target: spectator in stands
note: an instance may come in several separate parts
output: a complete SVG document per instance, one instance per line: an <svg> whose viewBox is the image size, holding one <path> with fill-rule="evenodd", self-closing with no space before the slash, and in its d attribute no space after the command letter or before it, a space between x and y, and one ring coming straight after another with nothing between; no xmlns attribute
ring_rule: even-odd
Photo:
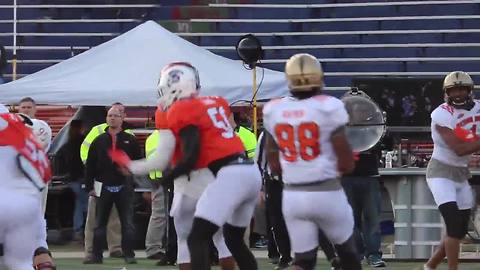
<svg viewBox="0 0 480 270"><path fill-rule="evenodd" d="M68 135L68 140L66 144L62 146L58 153L59 167L66 172L66 180L69 184L69 186L75 194L75 205L73 217L74 239L78 241L83 241L84 237L84 227L87 210L88 196L86 192L82 187L84 180L84 165L80 158L79 154L80 147L84 139L85 135L83 124L81 120L72 120L70 123Z"/></svg>
<svg viewBox="0 0 480 270"><path fill-rule="evenodd" d="M371 150L360 153L353 172L343 177L342 184L352 208L354 216L354 222L355 226L354 231L358 252L367 259L367 263L373 267L385 267L386 263L382 260L381 245L380 219L381 207L381 193L378 168L379 166L379 152L372 148Z"/></svg>
<svg viewBox="0 0 480 270"><path fill-rule="evenodd" d="M163 189L160 185L162 175L162 171L151 171L149 175L150 180L154 183L153 191L149 195L151 203L151 214L148 226L145 242L147 258L152 259L159 260L163 259L165 255L163 251L162 242L163 238L165 235L166 225L168 213L166 213L165 200ZM145 155L148 160L155 153L160 139L158 130L156 130L148 136L145 142Z"/></svg>
<svg viewBox="0 0 480 270"><path fill-rule="evenodd" d="M121 230L120 221L118 217L117 209L113 207L107 226L107 241L110 257L114 257L117 258L122 257L121 244ZM89 196L86 222L85 227L85 261L89 261L92 255L93 241L93 233L96 221L95 217L96 215L96 197ZM106 123L102 123L91 128L91 129L85 138L80 148L80 156L83 163L86 163L90 147L95 138L104 133L109 124ZM112 104L111 108L117 108L125 119L126 115L125 108L121 102L117 102ZM127 126L124 121L124 131L131 134L131 130L125 129Z"/></svg>
<svg viewBox="0 0 480 270"><path fill-rule="evenodd" d="M85 184L90 196L97 196L96 217L96 225L94 235L92 257L83 263L92 264L99 264L103 263L103 240L106 234L106 228L112 207L115 205L120 219L122 235L122 250L126 264L136 264L135 255L133 250L134 236L133 211L133 203L134 191L132 178L124 176L120 171L117 165L113 164L108 153L112 148L123 150L132 160L141 159L141 150L135 136L124 131L122 127L123 121L123 114L118 108L112 107L107 114L107 122L108 126L103 134L99 135L93 142L90 148L87 159L86 168L86 179ZM102 186L96 190L93 188L96 186Z"/></svg>
<svg viewBox="0 0 480 270"><path fill-rule="evenodd" d="M6 51L4 46L0 44L0 84L2 84L6 81L5 80L3 76L3 72L7 65L7 60Z"/></svg>

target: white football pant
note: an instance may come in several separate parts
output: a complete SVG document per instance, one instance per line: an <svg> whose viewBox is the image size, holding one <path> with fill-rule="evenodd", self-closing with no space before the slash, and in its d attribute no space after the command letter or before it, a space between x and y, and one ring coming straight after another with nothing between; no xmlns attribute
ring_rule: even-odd
<svg viewBox="0 0 480 270"><path fill-rule="evenodd" d="M318 235L319 228L321 229L333 244L342 244L352 236L354 225L353 212L343 189L333 191L297 191L283 190L282 209L286 223L293 251L296 253L303 253L312 250L319 246Z"/></svg>

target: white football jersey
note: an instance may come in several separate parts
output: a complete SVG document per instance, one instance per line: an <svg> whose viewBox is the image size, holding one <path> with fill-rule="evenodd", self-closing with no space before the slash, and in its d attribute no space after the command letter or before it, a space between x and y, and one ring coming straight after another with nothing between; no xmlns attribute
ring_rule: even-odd
<svg viewBox="0 0 480 270"><path fill-rule="evenodd" d="M274 138L280 150L280 161L282 169L283 182L291 184L296 184L314 182L338 177L337 158L330 141L332 132L347 123L349 118L343 102L336 98L326 95L319 95L306 99L300 100L290 97L272 101L265 106L263 111L264 123L265 128Z"/></svg>
<svg viewBox="0 0 480 270"><path fill-rule="evenodd" d="M465 129L470 130L477 135L480 134L480 102L477 99L473 108L469 111L461 109L457 109L444 103L437 107L431 114L431 132L434 145L434 149L431 157L447 164L454 166L467 167L470 159L471 155L462 156L458 156L453 150L449 148L435 128L436 125L446 127L453 130L457 125Z"/></svg>
<svg viewBox="0 0 480 270"><path fill-rule="evenodd" d="M3 189L10 189L21 192L25 194L30 194L36 196L40 196L41 193L39 191L35 186L25 175L19 168L17 158L18 152L14 147L10 146L0 146L0 170L2 174L0 178L0 184Z"/></svg>

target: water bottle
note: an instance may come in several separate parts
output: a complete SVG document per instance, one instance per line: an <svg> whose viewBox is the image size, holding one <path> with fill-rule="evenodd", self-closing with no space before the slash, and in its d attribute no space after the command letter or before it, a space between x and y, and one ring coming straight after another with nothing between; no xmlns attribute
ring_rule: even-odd
<svg viewBox="0 0 480 270"><path fill-rule="evenodd" d="M389 151L386 153L385 160L385 168L392 168L392 164L393 156L391 151Z"/></svg>

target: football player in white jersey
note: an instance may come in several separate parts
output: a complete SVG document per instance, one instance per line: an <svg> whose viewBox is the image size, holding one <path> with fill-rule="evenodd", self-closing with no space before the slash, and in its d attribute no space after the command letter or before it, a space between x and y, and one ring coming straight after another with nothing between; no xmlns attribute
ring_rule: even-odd
<svg viewBox="0 0 480 270"><path fill-rule="evenodd" d="M31 131L23 125L23 119L17 115L4 113L0 117L0 154L1 158L0 167L2 174L0 180L2 187L0 191L0 210L3 214L0 220L0 237L3 247L2 267L12 270L32 270L32 255L39 255L34 262L35 269L51 270L56 269L45 248L38 248L37 241L43 215L40 210L41 191L49 180L50 170L47 158Z"/></svg>
<svg viewBox="0 0 480 270"><path fill-rule="evenodd" d="M458 269L459 243L467 232L471 209L473 205L473 196L471 188L467 180L471 177L468 167L471 154L480 150L480 140L466 141L456 136L455 129L469 130L473 134L478 134L478 127L480 123L480 102L473 99L473 81L469 75L462 71L455 71L448 74L444 79L443 88L446 102L437 107L431 114L431 131L434 147L431 159L427 167L426 177L428 185L446 225L446 234L442 239L440 246L425 265L424 269L429 270L436 269L446 255L448 262L448 270Z"/></svg>
<svg viewBox="0 0 480 270"><path fill-rule="evenodd" d="M52 136L52 131L49 125L44 121L36 118L36 111L37 113L36 103L34 99L30 97L23 97L20 101L17 109L19 113L27 116L30 120L31 124L26 125L31 128L34 134L42 146L45 153L47 153L50 147ZM40 229L42 231L42 235L39 239L39 247L49 248L46 241L47 235L47 224L45 219L43 219ZM41 210L43 215L45 214L47 202L48 190L48 185L42 191Z"/></svg>
<svg viewBox="0 0 480 270"><path fill-rule="evenodd" d="M272 172L282 174L284 185L282 207L295 257L293 265L295 269L311 270L315 268L317 255L319 229L323 230L329 239L334 243L341 261L342 269L356 270L361 268L353 237L353 229L354 223L352 211L339 180L341 174L353 170L354 166L353 154L343 130L349 118L343 103L338 98L320 94L324 85L322 68L317 59L310 54L296 54L287 61L285 71L292 96L270 102L263 108L264 124L267 131L267 155Z"/></svg>

